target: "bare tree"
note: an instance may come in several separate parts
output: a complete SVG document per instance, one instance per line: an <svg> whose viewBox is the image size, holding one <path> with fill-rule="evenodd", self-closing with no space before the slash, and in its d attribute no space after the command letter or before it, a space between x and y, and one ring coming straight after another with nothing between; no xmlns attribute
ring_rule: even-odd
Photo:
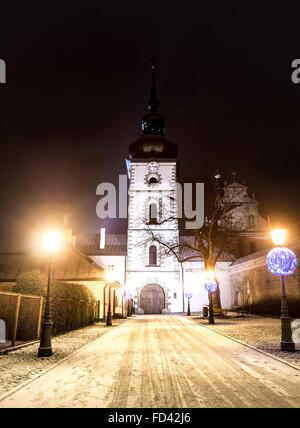
<svg viewBox="0 0 300 428"><path fill-rule="evenodd" d="M205 271L211 270L215 272L217 262L231 257L231 251L235 245L241 232L246 229L245 224L234 216L234 209L242 205L241 193L240 189L234 189L230 195L224 195L222 189L216 187L215 191L207 201L205 205L205 220L202 227L192 231L192 235L181 239L166 240L164 234L160 232L159 227L166 223L170 224L182 220L173 215L167 217L163 217L155 221L144 219L145 231L145 238L138 245L144 245L148 243L154 242L158 243L161 252L165 255L173 255L180 265L183 273L183 263L190 261L204 261ZM221 312L221 306L219 285L217 280L218 288L213 297L213 302L215 313Z"/></svg>

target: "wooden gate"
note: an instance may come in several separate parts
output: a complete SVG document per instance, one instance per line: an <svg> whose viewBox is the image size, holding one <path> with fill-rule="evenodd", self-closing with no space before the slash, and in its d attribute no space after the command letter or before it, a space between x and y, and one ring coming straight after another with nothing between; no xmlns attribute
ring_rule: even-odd
<svg viewBox="0 0 300 428"><path fill-rule="evenodd" d="M140 306L144 311L145 314L160 314L165 306L165 296L164 291L160 285L156 284L149 284L144 287L141 292L140 299Z"/></svg>

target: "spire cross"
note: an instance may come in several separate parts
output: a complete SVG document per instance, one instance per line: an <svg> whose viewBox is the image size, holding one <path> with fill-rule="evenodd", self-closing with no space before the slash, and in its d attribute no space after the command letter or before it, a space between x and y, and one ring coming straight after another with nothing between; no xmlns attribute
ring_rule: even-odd
<svg viewBox="0 0 300 428"><path fill-rule="evenodd" d="M150 95L150 99L148 105L148 111L154 112L158 112L159 108L159 104L157 98L156 84L155 67L155 58L153 58L152 63L152 79Z"/></svg>

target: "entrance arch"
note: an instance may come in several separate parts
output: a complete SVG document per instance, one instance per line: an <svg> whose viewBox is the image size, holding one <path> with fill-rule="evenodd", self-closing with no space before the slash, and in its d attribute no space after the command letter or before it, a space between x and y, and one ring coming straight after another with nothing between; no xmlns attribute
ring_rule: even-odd
<svg viewBox="0 0 300 428"><path fill-rule="evenodd" d="M165 294L163 289L160 285L156 284L148 284L141 290L140 299L140 306L144 311L145 314L161 314L163 309L165 308Z"/></svg>

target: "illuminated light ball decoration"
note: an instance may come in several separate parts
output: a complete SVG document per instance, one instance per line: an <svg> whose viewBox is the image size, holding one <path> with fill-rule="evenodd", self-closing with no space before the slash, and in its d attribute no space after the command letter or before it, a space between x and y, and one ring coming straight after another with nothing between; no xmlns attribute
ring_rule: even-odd
<svg viewBox="0 0 300 428"><path fill-rule="evenodd" d="M205 289L209 292L213 293L216 292L217 288L217 284L216 281L212 280L208 280L205 284Z"/></svg>
<svg viewBox="0 0 300 428"><path fill-rule="evenodd" d="M185 297L189 299L193 297L193 293L185 293Z"/></svg>
<svg viewBox="0 0 300 428"><path fill-rule="evenodd" d="M267 256L267 266L271 273L278 275L288 275L292 274L295 270L297 265L297 259L294 253L289 249L285 247L276 247L270 251Z"/></svg>

